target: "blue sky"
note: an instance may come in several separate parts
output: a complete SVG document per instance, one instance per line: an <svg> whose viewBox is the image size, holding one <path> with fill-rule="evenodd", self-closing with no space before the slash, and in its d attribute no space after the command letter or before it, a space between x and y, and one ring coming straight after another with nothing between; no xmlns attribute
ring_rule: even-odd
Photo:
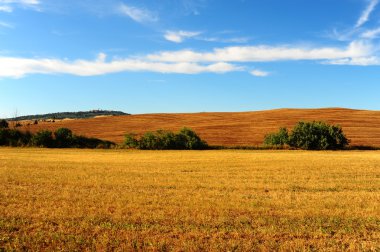
<svg viewBox="0 0 380 252"><path fill-rule="evenodd" d="M342 107L362 109L380 110L380 3L375 0L159 0L0 0L0 117L12 117L17 111L18 115L97 109L120 110L131 113L226 111L246 111L289 107L294 108Z"/></svg>

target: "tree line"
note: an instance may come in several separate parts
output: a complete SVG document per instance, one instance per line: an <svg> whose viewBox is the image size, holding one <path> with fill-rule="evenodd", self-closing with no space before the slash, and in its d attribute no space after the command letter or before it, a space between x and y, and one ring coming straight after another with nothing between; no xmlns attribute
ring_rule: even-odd
<svg viewBox="0 0 380 252"><path fill-rule="evenodd" d="M130 114L122 112L123 111L102 110L93 110L89 111L67 112L50 113L46 114L34 115L20 116L16 116L10 120L20 121L21 120L39 120L58 119L79 119L92 118L98 116L113 116L126 115L130 115Z"/></svg>
<svg viewBox="0 0 380 252"><path fill-rule="evenodd" d="M154 132L147 132L137 139L137 135L133 133L129 133L125 135L124 147L129 148L134 148L144 150L201 150L206 149L209 147L206 141L202 140L194 131L188 128L183 128L176 133L170 131L158 130Z"/></svg>
<svg viewBox="0 0 380 252"><path fill-rule="evenodd" d="M53 148L111 148L115 147L124 148L131 148L145 150L202 150L212 148L192 130L188 128L183 128L177 132L159 130L145 133L139 137L133 133L126 133L123 144L119 146L112 142L98 139L75 135L70 129L64 128L60 128L53 132L46 130L42 130L34 134L14 129L10 129L7 121L0 119L0 146L29 146ZM264 139L264 147L275 148L288 148L310 150L337 150L346 148L349 142L342 129L339 125L330 125L322 121L304 122L302 121L297 123L291 131L286 128L280 128L278 132L267 134Z"/></svg>
<svg viewBox="0 0 380 252"><path fill-rule="evenodd" d="M90 138L73 134L71 130L67 128L60 128L53 132L48 130L41 130L34 134L28 131L25 132L17 129L10 129L8 126L10 125L4 120L0 120L0 146L25 147L34 147L57 148L87 148L91 149L98 148L111 148L115 146L115 143L108 141L101 140L96 138Z"/></svg>

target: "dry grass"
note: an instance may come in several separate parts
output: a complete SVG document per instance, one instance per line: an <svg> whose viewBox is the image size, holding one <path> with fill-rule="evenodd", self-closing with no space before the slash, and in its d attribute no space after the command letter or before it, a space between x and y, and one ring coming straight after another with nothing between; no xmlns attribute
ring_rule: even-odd
<svg viewBox="0 0 380 252"><path fill-rule="evenodd" d="M95 250L104 251L108 250L195 251L313 251L317 250L332 251L380 251L380 152L332 152L270 151L174 151L72 150L20 149L0 148L0 250L59 250L72 251Z"/></svg>
<svg viewBox="0 0 380 252"><path fill-rule="evenodd" d="M175 131L185 126L193 128L204 139L211 145L222 145L226 146L247 145L257 145L262 144L265 134L275 131L284 126L292 128L296 122L303 120L322 120L332 123L341 125L344 131L351 140L353 145L365 145L380 146L380 111L351 110L345 109L282 109L280 110L261 111L255 112L227 113L206 113L184 114L150 114L126 116L107 117L79 120L68 120L58 121L54 123L42 123L25 127L33 132L46 128L54 130L60 127L67 127L73 130L77 134L83 134L90 137L94 137L121 143L126 132L142 133L149 130L166 129Z"/></svg>

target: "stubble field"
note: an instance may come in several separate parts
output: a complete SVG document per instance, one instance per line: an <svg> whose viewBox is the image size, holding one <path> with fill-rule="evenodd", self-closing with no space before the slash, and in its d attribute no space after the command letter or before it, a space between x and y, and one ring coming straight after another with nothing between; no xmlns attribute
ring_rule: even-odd
<svg viewBox="0 0 380 252"><path fill-rule="evenodd" d="M137 151L115 150L65 150L0 148L0 250L53 250L76 251L90 250L107 251L115 250L182 251L265 251L298 250L313 251L317 250L332 251L348 250L355 251L380 251L380 152L373 151L363 152L248 151L238 150L208 151Z"/></svg>

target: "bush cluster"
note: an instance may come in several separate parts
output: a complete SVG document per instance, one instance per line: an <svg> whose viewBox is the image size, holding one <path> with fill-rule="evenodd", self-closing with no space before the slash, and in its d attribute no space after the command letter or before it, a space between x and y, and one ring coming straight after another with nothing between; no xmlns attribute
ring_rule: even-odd
<svg viewBox="0 0 380 252"><path fill-rule="evenodd" d="M208 148L207 143L200 138L195 132L190 129L186 128L182 128L178 133L174 133L170 131L158 130L154 132L147 132L142 136L138 140L136 134L130 133L125 135L124 147L129 148L133 148L145 150L200 150Z"/></svg>
<svg viewBox="0 0 380 252"><path fill-rule="evenodd" d="M349 143L349 141L346 137L341 127L337 125L330 125L324 122L318 121L311 122L298 122L289 134L287 128L280 128L279 132L266 135L264 141L264 145L274 146L278 146L282 147L286 145L290 146L290 147L308 150L333 150L342 149L346 147Z"/></svg>
<svg viewBox="0 0 380 252"><path fill-rule="evenodd" d="M278 132L276 133L271 133L265 136L264 143L264 145L271 146L277 146L282 147L287 144L288 144L289 140L289 134L287 129L285 128L280 128Z"/></svg>
<svg viewBox="0 0 380 252"><path fill-rule="evenodd" d="M34 134L27 132L23 132L19 130L6 128L0 128L0 146L24 147L27 146L37 147L56 148L110 148L115 146L115 144L111 142L98 139L94 138L86 138L88 137L74 135L70 129L64 128L57 129L54 133L48 130L42 130Z"/></svg>
<svg viewBox="0 0 380 252"><path fill-rule="evenodd" d="M0 121L0 129L7 128L8 128L9 125L7 121L3 119L1 120Z"/></svg>

